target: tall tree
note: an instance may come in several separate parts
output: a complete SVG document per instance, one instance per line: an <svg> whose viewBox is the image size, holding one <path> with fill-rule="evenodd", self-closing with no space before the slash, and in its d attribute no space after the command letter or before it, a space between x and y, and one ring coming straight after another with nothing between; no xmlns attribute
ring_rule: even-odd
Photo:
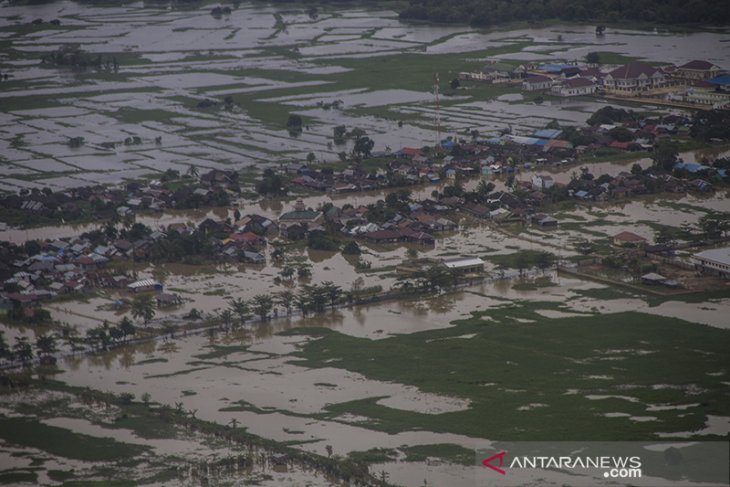
<svg viewBox="0 0 730 487"><path fill-rule="evenodd" d="M125 316L120 322L118 326L119 330L122 332L122 335L125 340L130 336L134 335L136 333L136 329L133 323L129 318Z"/></svg>
<svg viewBox="0 0 730 487"><path fill-rule="evenodd" d="M38 337L36 341L36 347L38 351L39 356L46 356L54 353L57 351L56 340L53 335L45 335L45 334Z"/></svg>
<svg viewBox="0 0 730 487"><path fill-rule="evenodd" d="M149 322L156 314L153 300L151 296L146 294L135 296L132 303L131 310L132 316L137 319L142 319L145 324Z"/></svg>
<svg viewBox="0 0 730 487"><path fill-rule="evenodd" d="M243 325L250 316L250 306L246 301L241 298L235 298L230 301L230 307L233 312L238 316L240 325Z"/></svg>
<svg viewBox="0 0 730 487"><path fill-rule="evenodd" d="M275 294L277 304L285 308L287 312L287 315L291 314L291 310L295 304L295 295L293 291L287 290L283 290Z"/></svg>
<svg viewBox="0 0 730 487"><path fill-rule="evenodd" d="M652 156L653 163L655 167L662 169L666 171L671 171L677 162L678 152L678 147L676 143L672 141L660 141L655 147Z"/></svg>
<svg viewBox="0 0 730 487"><path fill-rule="evenodd" d="M24 336L15 336L15 343L13 347L13 353L16 359L20 360L24 365L28 365L33 358L33 351L30 343L28 337Z"/></svg>
<svg viewBox="0 0 730 487"><path fill-rule="evenodd" d="M262 321L265 321L273 307L273 300L271 296L261 294L253 297L251 301L254 313L260 317Z"/></svg>

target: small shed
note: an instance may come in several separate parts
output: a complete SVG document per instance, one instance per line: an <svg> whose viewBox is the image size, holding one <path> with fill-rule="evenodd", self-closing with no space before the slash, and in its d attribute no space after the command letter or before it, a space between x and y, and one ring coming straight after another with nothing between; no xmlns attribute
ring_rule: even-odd
<svg viewBox="0 0 730 487"><path fill-rule="evenodd" d="M667 280L667 278L657 273L648 273L641 276L641 280L642 284L653 285L659 285L664 284Z"/></svg>
<svg viewBox="0 0 730 487"><path fill-rule="evenodd" d="M443 265L448 269L464 274L471 273L480 273L484 271L484 261L478 257L468 257L466 258L447 259L443 261Z"/></svg>

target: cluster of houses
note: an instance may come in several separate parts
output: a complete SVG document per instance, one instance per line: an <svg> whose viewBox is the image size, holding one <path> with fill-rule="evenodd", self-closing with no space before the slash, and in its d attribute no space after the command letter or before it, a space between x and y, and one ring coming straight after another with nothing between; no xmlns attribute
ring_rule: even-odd
<svg viewBox="0 0 730 487"><path fill-rule="evenodd" d="M222 170L214 169L195 179L189 177L186 184L167 185L164 179L153 180L148 184L133 182L127 183L120 187L98 186L79 187L57 192L35 189L22 191L18 194L7 194L0 197L0 206L21 211L31 217L35 215L48 217L60 221L73 221L84 216L89 217L108 218L115 214L123 218L128 217L140 210L162 211L171 208L195 208L199 207L227 205L232 188L237 186L238 172L233 170Z"/></svg>
<svg viewBox="0 0 730 487"><path fill-rule="evenodd" d="M522 65L516 66L500 62L490 62L479 71L474 73L460 73L460 78L503 84L521 84L523 90L530 92L544 92L563 97L589 95L599 92L620 96L640 96L661 94L666 100L705 105L720 108L730 106L730 77L726 71L711 62L700 60L694 60L681 65L654 66L641 62L632 62L609 69L601 69L595 65L554 63L538 65Z"/></svg>
<svg viewBox="0 0 730 487"><path fill-rule="evenodd" d="M406 211L399 211L390 219L380 224L375 223L368 220L368 209L364 207L343 209L336 209L328 216L344 235L356 237L370 243L381 244L407 242L423 245L435 245L435 235L456 230L458 225L444 215L452 209L431 199L426 201L408 203Z"/></svg>
<svg viewBox="0 0 730 487"><path fill-rule="evenodd" d="M27 313L33 313L33 308L40 303L60 295L77 294L96 289L105 288L127 289L131 292L152 290L161 291L163 286L156 282L136 281L127 274L115 272L107 264L116 256L124 253L121 249L125 245L94 245L89 240L80 237L71 239L46 241L41 246L39 252L28 256L21 256L6 264L5 274L12 273L3 283L4 292L0 294L0 307L7 309L11 307L27 309ZM157 302L161 307L164 302Z"/></svg>
<svg viewBox="0 0 730 487"><path fill-rule="evenodd" d="M111 271L115 267L106 265L114 259L146 260L150 258L156 246L167 239L188 236L196 232L203 232L214 254L209 257L259 264L266 262L263 250L267 244L266 235L278 235L278 226L270 219L257 215L249 215L234 223L222 222L206 219L195 228L181 223L170 224L164 231L157 230L133 239L123 238L113 238L100 243L97 234L95 244L86 236L42 242L38 253L27 255L19 253L3 255L8 259L2 270L4 275L11 275L3 281L4 293L0 293L3 303L17 307L25 307L60 295L85 292L103 288L126 289L131 293L156 291L155 300L159 307L179 303L179 298L173 294L162 293L163 285L151 279L137 280L124 273ZM16 251L22 252L19 246Z"/></svg>

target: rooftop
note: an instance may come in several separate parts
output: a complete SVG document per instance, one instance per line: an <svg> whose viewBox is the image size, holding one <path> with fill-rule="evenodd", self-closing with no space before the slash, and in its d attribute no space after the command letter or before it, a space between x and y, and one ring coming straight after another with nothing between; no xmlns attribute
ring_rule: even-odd
<svg viewBox="0 0 730 487"><path fill-rule="evenodd" d="M707 61L701 60L693 60L679 67L680 69L699 70L709 70L715 65Z"/></svg>
<svg viewBox="0 0 730 487"><path fill-rule="evenodd" d="M648 77L653 75L658 70L646 63L635 62L633 63L629 63L614 70L609 73L612 78L625 79L634 79L643 74Z"/></svg>
<svg viewBox="0 0 730 487"><path fill-rule="evenodd" d="M720 248L712 249L701 252L694 254L694 257L705 260L713 261L713 262L725 265L730 265L730 247Z"/></svg>
<svg viewBox="0 0 730 487"><path fill-rule="evenodd" d="M468 267L479 266L484 265L484 261L480 258L476 257L470 257L468 258L460 258L444 260L443 263L447 268L452 269L456 269Z"/></svg>
<svg viewBox="0 0 730 487"><path fill-rule="evenodd" d="M629 242L637 242L646 241L646 239L634 233L626 231L624 231L612 237L616 240L624 241Z"/></svg>

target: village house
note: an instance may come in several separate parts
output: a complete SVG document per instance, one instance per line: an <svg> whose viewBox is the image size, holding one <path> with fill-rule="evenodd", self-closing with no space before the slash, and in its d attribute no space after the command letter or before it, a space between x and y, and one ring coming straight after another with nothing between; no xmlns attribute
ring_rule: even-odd
<svg viewBox="0 0 730 487"><path fill-rule="evenodd" d="M532 223L537 225L541 227L557 227L558 223L557 219L551 216L543 214L532 215L531 219Z"/></svg>
<svg viewBox="0 0 730 487"><path fill-rule="evenodd" d="M461 257L463 258L445 259L441 263L449 270L463 275L466 274L479 274L484 272L484 261L478 257Z"/></svg>
<svg viewBox="0 0 730 487"><path fill-rule="evenodd" d="M531 179L532 183L532 188L536 190L542 190L551 188L554 184L554 181L552 177L548 175L533 175Z"/></svg>
<svg viewBox="0 0 730 487"><path fill-rule="evenodd" d="M294 206L294 210L289 212L283 213L279 218L279 222L281 226L285 225L298 223L311 224L318 224L322 223L324 218L322 212L307 209L301 199L298 199Z"/></svg>
<svg viewBox="0 0 730 487"><path fill-rule="evenodd" d="M565 97L575 96L590 95L596 92L597 86L595 82L587 78L576 77L572 78L566 79L557 84L552 87L551 92L553 95Z"/></svg>
<svg viewBox="0 0 730 487"><path fill-rule="evenodd" d="M523 79L522 86L523 91L541 91L548 90L551 88L553 81L550 77L542 75L529 74Z"/></svg>
<svg viewBox="0 0 730 487"><path fill-rule="evenodd" d="M634 233L627 231L623 231L618 234L613 236L613 245L620 247L642 247L646 244L647 240L644 238Z"/></svg>
<svg viewBox="0 0 730 487"><path fill-rule="evenodd" d="M174 306L183 303L181 299L177 294L167 293L161 293L154 296L154 300L158 308Z"/></svg>

